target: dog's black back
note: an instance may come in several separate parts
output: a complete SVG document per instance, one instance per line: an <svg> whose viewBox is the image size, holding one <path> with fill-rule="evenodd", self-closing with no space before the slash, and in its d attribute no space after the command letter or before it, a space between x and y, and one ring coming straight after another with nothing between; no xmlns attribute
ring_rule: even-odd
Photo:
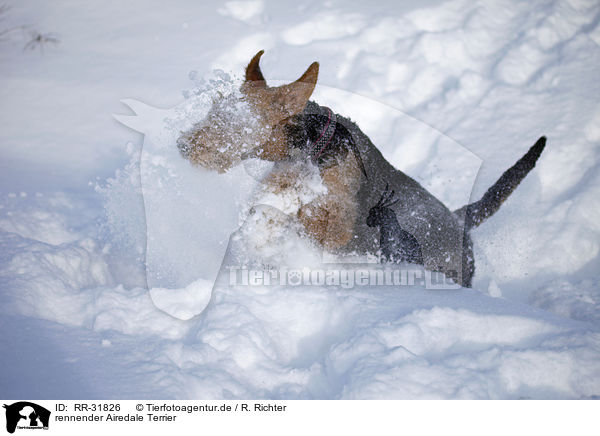
<svg viewBox="0 0 600 436"><path fill-rule="evenodd" d="M489 189L482 199L455 211L450 210L416 181L392 166L356 124L336 113L336 129L330 145L316 162L319 166L328 167L347 157L350 150L354 155L364 178L356 195L357 209L358 214L354 222L354 237L339 251L350 253L374 253L379 250L391 261L406 261L424 265L429 270L442 272L463 286L470 287L475 268L470 230L480 224L495 212L534 166L545 145L546 137L541 137L534 146ZM288 125L287 137L291 148L303 149L322 131L327 119L322 107L309 100L303 113ZM402 201L387 206L388 212L383 212L381 224L369 225L371 212L380 195L390 187Z"/></svg>

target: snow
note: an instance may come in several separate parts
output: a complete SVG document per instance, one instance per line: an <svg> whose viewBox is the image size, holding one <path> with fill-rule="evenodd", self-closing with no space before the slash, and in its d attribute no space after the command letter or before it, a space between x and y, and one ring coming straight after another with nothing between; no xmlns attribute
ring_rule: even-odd
<svg viewBox="0 0 600 436"><path fill-rule="evenodd" d="M6 398L378 398L545 399L597 398L600 393L600 283L597 277L600 247L600 85L597 80L600 57L599 5L595 1L539 0L534 2L502 1L356 2L181 2L170 8L159 2L11 2L3 26L30 24L41 32L57 32L61 43L23 53L28 33L16 32L0 43L3 129L0 133L0 295L2 343L0 390ZM320 61L320 79L313 99L356 121L394 165L411 175L452 209L476 199L543 134L549 142L536 167L494 216L473 232L476 272L472 289L431 289L421 269L403 265L418 279L402 285L379 285L360 279L365 270L376 268L369 258L336 259L296 234L294 221L289 219L300 203L325 189L309 165L286 168L302 175L302 184L277 193L260 181L272 166L252 159L224 174L191 167L174 145L179 132L204 119L217 95L236 96L243 67L259 49L267 50L260 64L270 84L294 81L312 61ZM253 124L245 105L227 104L220 113L232 130ZM251 271L278 273L288 281L266 283ZM309 272L331 272L337 280L321 282ZM241 134L248 146L259 140L260 131ZM248 285L236 279L248 269Z"/></svg>
<svg viewBox="0 0 600 436"><path fill-rule="evenodd" d="M263 10L265 5L263 1L259 0L257 1L234 1L226 2L223 8L216 9L219 14L233 18L249 24L255 24L258 18Z"/></svg>

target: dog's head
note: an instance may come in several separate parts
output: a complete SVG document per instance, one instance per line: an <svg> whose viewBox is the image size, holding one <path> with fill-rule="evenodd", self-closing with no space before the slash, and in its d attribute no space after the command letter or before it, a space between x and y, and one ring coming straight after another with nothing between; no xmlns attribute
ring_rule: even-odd
<svg viewBox="0 0 600 436"><path fill-rule="evenodd" d="M268 86L258 63L264 51L260 50L252 59L246 69L245 80L241 88L241 97L225 96L215 101L206 118L189 131L182 134L178 141L178 146L183 155L193 163L212 169L224 171L241 161L245 157L254 157L271 161L285 160L289 154L285 127L289 120L302 112L314 90L317 81L319 65L315 61L298 80L289 84L275 87ZM234 112L238 102L250 111L249 116L241 117Z"/></svg>

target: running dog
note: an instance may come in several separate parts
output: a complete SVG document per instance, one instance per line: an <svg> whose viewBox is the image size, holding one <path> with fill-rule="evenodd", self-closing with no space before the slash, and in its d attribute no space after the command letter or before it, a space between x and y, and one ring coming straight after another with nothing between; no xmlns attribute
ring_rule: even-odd
<svg viewBox="0 0 600 436"><path fill-rule="evenodd" d="M300 206L295 215L307 235L319 245L333 253L346 254L376 254L380 249L377 227L367 224L369 212L386 189L393 190L400 201L388 206L395 214L401 228L415 238L422 251L422 263L429 270L442 272L459 284L470 288L475 268L470 231L496 212L502 204L535 165L545 146L546 138L542 136L519 161L502 175L480 200L452 212L417 182L391 165L356 124L329 109L309 100L317 83L319 65L315 61L296 82L276 87L268 86L259 66L262 50L255 55L246 68L245 81L241 88L242 99L252 112L252 126L228 116L226 100L216 101L205 119L180 136L177 145L183 157L201 167L223 172L249 158L258 158L276 163L264 182L275 192L284 190L298 182L294 164L305 160L318 168L326 192ZM248 145L245 135L261 138L258 143Z"/></svg>

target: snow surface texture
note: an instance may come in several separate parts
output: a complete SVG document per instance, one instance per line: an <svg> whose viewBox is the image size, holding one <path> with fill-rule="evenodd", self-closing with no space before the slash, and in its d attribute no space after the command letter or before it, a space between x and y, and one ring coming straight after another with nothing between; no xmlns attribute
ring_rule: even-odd
<svg viewBox="0 0 600 436"><path fill-rule="evenodd" d="M22 53L21 35L13 34L1 47L3 132L0 210L0 294L2 345L0 392L9 398L596 398L600 393L600 282L597 276L600 245L600 118L598 70L600 63L600 6L594 1L505 1L485 2L455 1L406 4L345 2L190 2L168 10L158 2L104 2L96 8L46 2L13 2L5 25L31 23L60 35L61 43L40 53ZM495 216L473 232L477 269L472 290L432 291L420 286L257 286L231 285L227 266L239 264L239 258L259 258L269 264L321 267L321 256L307 242L286 233L291 225L280 211L292 212L298 195L312 195L321 188L307 171L308 190L274 197L257 183L266 167L254 161L221 176L190 167L168 144L178 131L207 108L209 89L234 85L235 79L211 72L217 68L239 75L253 54L264 47L263 72L273 83L294 81L314 59L321 63L320 85L313 99L356 121L393 164L412 176L453 209L477 198L544 133L550 140L537 166ZM123 98L135 113L126 123L146 133L144 140L109 119ZM197 68L191 88L185 81L191 68ZM188 86L183 104L176 93ZM164 112L151 106L176 108Z"/></svg>

